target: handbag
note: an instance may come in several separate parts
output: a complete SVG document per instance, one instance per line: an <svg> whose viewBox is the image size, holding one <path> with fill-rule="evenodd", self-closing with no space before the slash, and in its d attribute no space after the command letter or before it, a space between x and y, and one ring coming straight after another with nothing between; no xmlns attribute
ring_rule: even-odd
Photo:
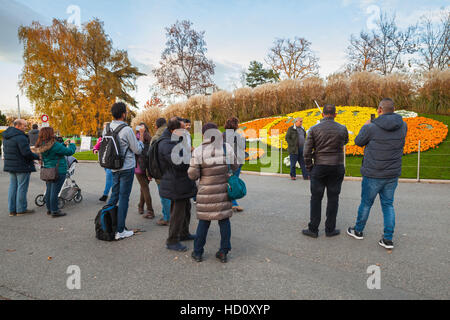
<svg viewBox="0 0 450 320"><path fill-rule="evenodd" d="M241 199L246 196L247 192L245 182L235 175L231 168L230 164L227 164L228 168L228 172L230 175L227 182L227 190L228 196L230 200L236 200ZM226 161L226 147L224 143L223 145L224 155Z"/></svg>
<svg viewBox="0 0 450 320"><path fill-rule="evenodd" d="M58 172L60 158L58 158L57 162L56 167L51 168L47 168L41 167L40 172L40 179L46 182L53 182L57 180L59 175Z"/></svg>

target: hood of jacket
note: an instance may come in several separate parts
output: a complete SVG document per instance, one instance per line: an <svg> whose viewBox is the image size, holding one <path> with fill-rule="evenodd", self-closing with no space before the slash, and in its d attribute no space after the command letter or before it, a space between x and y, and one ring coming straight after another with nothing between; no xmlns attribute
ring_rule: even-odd
<svg viewBox="0 0 450 320"><path fill-rule="evenodd" d="M384 114L380 116L372 122L372 123L381 128L387 131L395 131L400 129L403 125L403 120L402 116L399 115L394 113L387 113L389 114Z"/></svg>
<svg viewBox="0 0 450 320"><path fill-rule="evenodd" d="M36 153L42 154L51 149L55 143L55 141L53 140L39 147L34 147L33 146L32 151Z"/></svg>
<svg viewBox="0 0 450 320"><path fill-rule="evenodd" d="M4 139L10 139L14 137L19 135L23 135L27 136L24 132L14 127L9 127L2 135Z"/></svg>

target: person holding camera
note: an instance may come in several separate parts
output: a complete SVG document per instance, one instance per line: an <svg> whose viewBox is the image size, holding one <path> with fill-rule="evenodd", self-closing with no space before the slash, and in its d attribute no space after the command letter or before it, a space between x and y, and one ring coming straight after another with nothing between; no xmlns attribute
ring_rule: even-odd
<svg viewBox="0 0 450 320"><path fill-rule="evenodd" d="M46 191L45 200L47 208L47 214L55 218L65 216L66 213L61 212L58 206L58 195L64 183L68 168L65 156L70 156L74 154L76 150L75 140L68 140L64 143L61 142L63 138L56 138L53 127L45 127L40 130L39 135L34 148L35 152L41 155L42 167L45 168L57 168L57 177L55 181L46 181Z"/></svg>
<svg viewBox="0 0 450 320"><path fill-rule="evenodd" d="M377 195L379 194L384 220L384 233L379 245L389 250L394 249L393 236L395 225L395 211L393 205L395 192L402 169L402 159L407 131L407 125L400 115L394 113L395 109L393 100L387 97L381 101L377 111L380 116L372 121L368 120L359 133L355 140L355 144L361 147L365 147L363 163L361 169L361 173L363 177L362 184L361 202L358 211L357 220L355 226L348 229L347 234L352 237L359 240L363 240L363 231L367 222L371 208Z"/></svg>

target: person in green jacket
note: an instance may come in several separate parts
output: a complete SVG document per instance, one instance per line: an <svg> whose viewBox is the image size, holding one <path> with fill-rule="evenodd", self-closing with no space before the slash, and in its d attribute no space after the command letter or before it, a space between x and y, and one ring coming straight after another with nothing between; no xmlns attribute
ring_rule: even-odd
<svg viewBox="0 0 450 320"><path fill-rule="evenodd" d="M62 213L58 207L58 195L64 183L67 172L67 162L64 156L70 156L74 154L76 150L76 146L73 140L69 143L65 144L56 141L54 130L50 127L40 129L38 139L35 145L34 151L41 155L42 165L45 168L53 168L58 167L58 178L54 181L46 183L46 193L45 200L47 208L47 214L53 217L61 217L67 214Z"/></svg>
<svg viewBox="0 0 450 320"><path fill-rule="evenodd" d="M303 155L303 151L306 138L306 132L302 126L303 122L303 118L296 118L294 125L289 128L286 134L285 138L288 144L288 151L290 155L290 159L291 173L290 171L291 180L296 180L296 166L297 162L300 164L304 180L310 180L310 174L306 168L304 159Z"/></svg>

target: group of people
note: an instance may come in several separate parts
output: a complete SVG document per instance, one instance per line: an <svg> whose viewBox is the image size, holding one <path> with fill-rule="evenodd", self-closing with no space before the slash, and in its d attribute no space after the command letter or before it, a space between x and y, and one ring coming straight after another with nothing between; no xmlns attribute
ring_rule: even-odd
<svg viewBox="0 0 450 320"><path fill-rule="evenodd" d="M239 123L237 118L229 118L225 125L226 132L222 134L215 123L207 123L202 127L203 143L195 149L192 145L189 120L177 117L168 120L161 118L155 122L156 133L152 138L146 123L142 123L134 130L126 124L127 110L125 103L116 103L111 107L112 121L105 124L102 136L119 128L120 149L124 160L122 168L115 170L106 169L106 186L100 201L107 201L108 206L117 206L117 231L115 239L119 240L133 236L133 231L126 228L126 220L134 177L139 181L141 195L137 211L148 219L156 218L148 185L153 178L141 161L150 148L157 143L158 161L162 175L156 182L159 192L163 216L156 224L169 227L166 249L183 252L188 250L182 241L194 241L193 259L199 262L203 260L204 247L211 221L219 221L221 238L220 247L215 257L222 262L227 262L227 255L231 248L231 230L230 219L234 212L243 210L236 202L229 199L227 191L230 174L239 175L245 156L245 139L238 132ZM349 140L347 128L335 121L336 109L334 105L327 104L323 108L323 119L306 133L302 126L302 119L297 119L286 135L290 153L292 181L296 179L296 162L300 163L304 180L310 180L311 195L310 208L310 222L302 234L314 238L318 238L321 219L321 205L326 188L328 201L326 211L325 233L328 238L341 234L336 227L340 191L345 174L343 149ZM394 113L394 102L387 97L381 101L378 110L379 117L366 123L354 141L357 145L365 148L364 158L361 170L363 176L361 200L355 225L346 231L349 236L361 240L375 198L379 194L384 218L384 234L379 244L388 249L393 249L393 236L395 224L394 195L401 172L401 164L407 128L401 116ZM27 208L26 196L31 172L35 172L34 161L39 160L45 168L58 167L59 179L47 183L46 202L49 216L58 217L65 215L58 208L57 196L68 168L63 156L73 155L76 149L74 141L58 142L51 127L41 129L32 148L25 132L26 122L19 119L3 134L5 159L4 170L10 172L9 206L10 216L34 213ZM195 234L190 233L189 228L191 217L191 199L195 204L199 223ZM101 144L100 138L93 151L97 154Z"/></svg>
<svg viewBox="0 0 450 320"><path fill-rule="evenodd" d="M36 171L35 164L35 160L39 160L41 167L48 168L56 168L57 176L55 180L46 182L45 202L48 215L55 218L65 216L58 207L58 195L62 187L65 180L68 167L65 157L73 155L77 149L74 141L63 142L62 139L56 137L53 128L46 127L39 130L35 124L29 137L25 132L28 123L22 119L17 119L3 134L4 166L4 171L10 173L10 182L8 196L9 216L20 216L33 213L36 211L28 208L27 201L27 195L31 173Z"/></svg>
<svg viewBox="0 0 450 320"><path fill-rule="evenodd" d="M135 131L124 123L128 112L124 103L115 103L111 109L113 121L105 124L102 136L117 129L121 152L124 159L122 168L115 170L106 169L106 188L101 200L105 201L111 188L111 193L107 206L117 206L117 226L116 241L133 236L133 231L126 228L126 220L134 176L139 181L141 195L138 210L146 218L151 219L155 218L148 182L154 179L142 160L147 161L148 149L156 143L159 164L162 175L161 179L156 180L161 201L163 216L156 224L170 227L166 245L169 250L184 252L187 248L182 241L194 241L194 250L191 256L197 261L201 261L208 230L211 221L218 219L222 238L220 248L215 257L225 263L230 249L231 228L229 219L234 211L244 211L236 202L232 202L228 199L227 186L229 171L227 163L231 163L230 168L234 175L238 176L244 160L245 150L245 139L237 131L239 124L237 118L230 118L225 125L226 133L221 134L216 124L212 123L205 124L202 129L204 136L203 143L197 148L193 148L190 133L190 120L177 117L168 120L161 118L155 122L156 133L152 138L146 123L140 123ZM191 234L189 228L191 217L191 199L196 204L197 216L200 220L196 234ZM219 142L220 148L213 147L214 137L220 137ZM96 154L100 148L101 141L93 148ZM175 154L188 161L177 161ZM217 135L210 137L211 130L215 130ZM237 142L232 145L224 142L228 140ZM227 136L232 132L234 136ZM241 155L239 162L237 155Z"/></svg>

